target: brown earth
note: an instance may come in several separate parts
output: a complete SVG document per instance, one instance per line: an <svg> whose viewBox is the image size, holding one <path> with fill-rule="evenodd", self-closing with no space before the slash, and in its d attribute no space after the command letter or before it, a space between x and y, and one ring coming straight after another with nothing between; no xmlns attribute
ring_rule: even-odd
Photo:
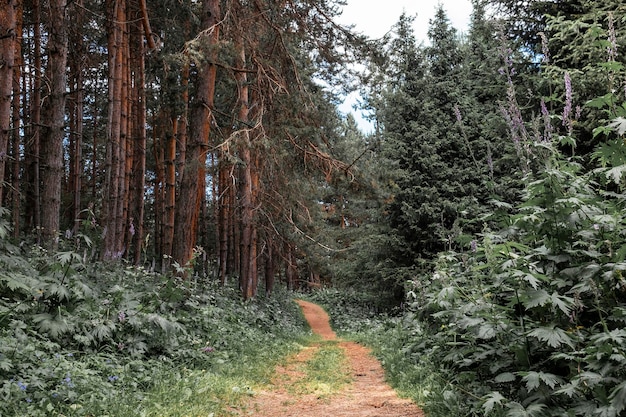
<svg viewBox="0 0 626 417"><path fill-rule="evenodd" d="M408 399L400 399L384 380L384 372L379 362L373 357L368 349L356 343L339 340L329 325L329 318L325 311L318 305L297 299L313 332L320 335L325 341L335 341L344 350L350 368L351 382L338 392L326 396L316 393L294 394L291 388L304 376L300 370L303 364L314 355L319 346L313 346L305 348L288 360L286 364L277 368L271 385L256 394L248 409L250 415L261 417L424 417L422 410Z"/></svg>

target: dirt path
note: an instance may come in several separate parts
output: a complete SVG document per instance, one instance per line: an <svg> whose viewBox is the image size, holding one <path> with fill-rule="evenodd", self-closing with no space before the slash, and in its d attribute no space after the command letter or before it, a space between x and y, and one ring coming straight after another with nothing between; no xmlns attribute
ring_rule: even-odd
<svg viewBox="0 0 626 417"><path fill-rule="evenodd" d="M423 417L423 412L409 400L399 398L393 390L385 383L383 370L379 362L371 355L369 350L355 343L343 341L337 338L329 324L329 318L325 311L318 305L301 300L297 300L314 333L321 335L324 340L331 341L335 340L344 351L350 367L352 382L339 392L327 397L316 394L295 395L287 388L303 377L299 367L313 356L319 347L309 347L302 350L284 365L277 368L273 383L267 390L257 393L249 409L251 415L262 417Z"/></svg>

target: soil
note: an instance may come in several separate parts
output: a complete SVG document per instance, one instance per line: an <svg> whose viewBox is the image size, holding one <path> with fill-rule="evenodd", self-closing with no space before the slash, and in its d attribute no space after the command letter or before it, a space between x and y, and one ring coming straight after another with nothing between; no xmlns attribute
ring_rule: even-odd
<svg viewBox="0 0 626 417"><path fill-rule="evenodd" d="M265 390L257 392L248 410L252 416L264 417L424 417L422 410L410 400L399 398L384 379L384 372L379 362L373 357L368 349L356 343L338 339L330 325L327 313L318 305L297 299L313 332L320 335L325 341L335 341L344 351L349 364L351 375L351 382L338 392L328 396L316 394L295 394L289 388L302 378L301 365L312 358L319 346L312 346L304 348L283 365L278 367L272 382Z"/></svg>

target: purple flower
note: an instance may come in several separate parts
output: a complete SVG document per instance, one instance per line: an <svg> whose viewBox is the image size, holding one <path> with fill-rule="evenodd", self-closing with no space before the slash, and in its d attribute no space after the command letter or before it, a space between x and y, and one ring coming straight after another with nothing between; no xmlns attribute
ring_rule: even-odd
<svg viewBox="0 0 626 417"><path fill-rule="evenodd" d="M23 391L27 390L27 385L22 382L23 381L18 381L17 384L20 390Z"/></svg>
<svg viewBox="0 0 626 417"><path fill-rule="evenodd" d="M118 314L118 320L122 323L124 323L126 320L126 316L125 312L121 311Z"/></svg>
<svg viewBox="0 0 626 417"><path fill-rule="evenodd" d="M455 104L453 108L456 119L459 124L463 123L462 122L462 118L460 110L458 106L458 105Z"/></svg>
<svg viewBox="0 0 626 417"><path fill-rule="evenodd" d="M609 11L608 18L608 40L610 45L607 49L608 57L609 62L615 62L617 55L617 44L616 33L614 25L613 14Z"/></svg>
<svg viewBox="0 0 626 417"><path fill-rule="evenodd" d="M573 129L573 126L571 118L572 108L572 89L571 80L569 72L565 72L564 76L565 90L565 106L563 110L563 125L568 128L568 133L571 134Z"/></svg>
<svg viewBox="0 0 626 417"><path fill-rule="evenodd" d="M476 240L472 240L470 244L471 248L472 253L477 251L477 242Z"/></svg>
<svg viewBox="0 0 626 417"><path fill-rule="evenodd" d="M213 347L209 346L204 346L206 347L202 348L202 351L206 353L210 353L214 351L215 349Z"/></svg>
<svg viewBox="0 0 626 417"><path fill-rule="evenodd" d="M108 377L109 382L113 382L112 383L117 381L118 379L119 381L119 376L115 375L111 376Z"/></svg>

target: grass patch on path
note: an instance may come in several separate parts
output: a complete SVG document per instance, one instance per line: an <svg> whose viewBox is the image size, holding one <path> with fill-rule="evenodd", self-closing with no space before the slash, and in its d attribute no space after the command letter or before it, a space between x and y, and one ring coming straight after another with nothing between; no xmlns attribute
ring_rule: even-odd
<svg viewBox="0 0 626 417"><path fill-rule="evenodd" d="M297 394L315 394L320 398L326 398L333 395L339 391L352 380L349 366L344 349L338 346L337 341L326 341L319 344L312 358L300 365L299 369L305 376L295 383L291 391Z"/></svg>

